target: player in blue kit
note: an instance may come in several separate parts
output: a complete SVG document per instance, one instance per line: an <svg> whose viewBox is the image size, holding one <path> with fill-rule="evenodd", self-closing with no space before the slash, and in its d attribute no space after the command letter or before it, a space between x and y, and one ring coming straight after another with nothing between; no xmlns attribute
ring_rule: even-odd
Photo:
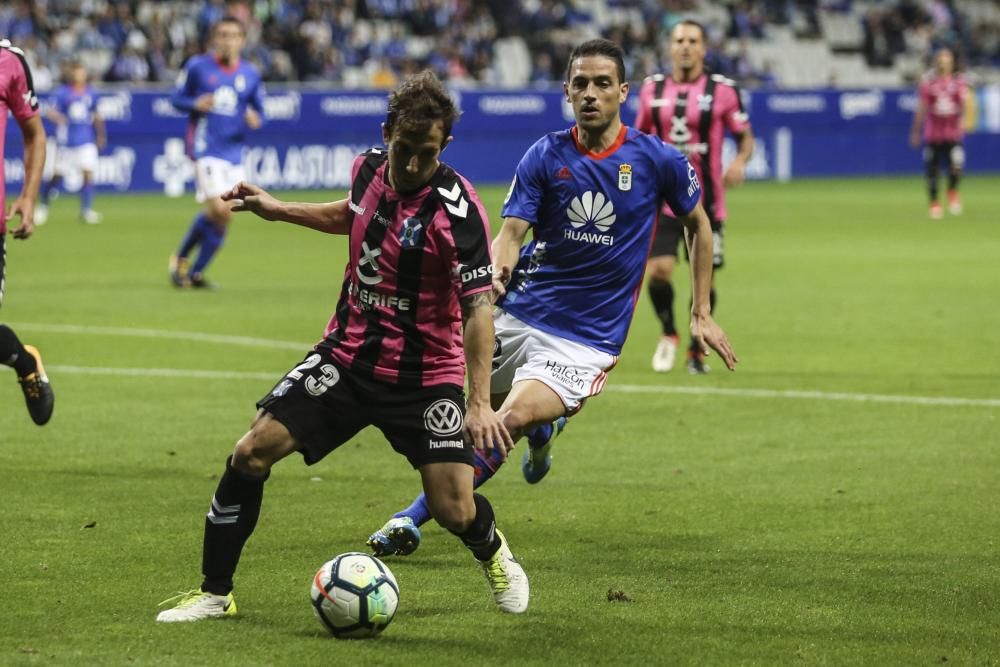
<svg viewBox="0 0 1000 667"><path fill-rule="evenodd" d="M57 147L53 161L54 168L51 179L46 182L41 191L41 203L35 213L35 224L44 224L48 217L48 206L52 192L63 181L78 174L82 176L80 191L80 221L89 224L98 224L102 217L93 209L94 189L94 176L98 166L99 152L106 146L106 134L103 120L97 110L97 95L94 89L88 85L88 71L82 63L74 62L69 65L67 83L56 91L52 104L45 116L56 125Z"/></svg>
<svg viewBox="0 0 1000 667"><path fill-rule="evenodd" d="M514 441L534 429L541 429L580 410L587 398L599 394L618 358L634 313L661 200L668 203L683 225L691 256L692 288L691 337L706 351L712 347L731 371L737 361L725 334L710 315L709 292L711 286L713 242L709 218L700 203L701 189L695 170L681 153L658 138L622 125L619 111L628 94L622 50L615 43L600 39L583 43L572 52L564 90L577 122L573 128L544 136L529 149L518 166L503 210L504 224L493 243L496 344L491 382L492 401ZM405 555L418 548L426 507L419 496L410 507L398 513L367 541L376 555ZM528 482L539 482L551 465L552 438L531 438L521 467ZM479 486L492 476L507 456L501 447L495 458L477 460L475 483ZM534 240L523 245L530 229Z"/></svg>
<svg viewBox="0 0 1000 667"><path fill-rule="evenodd" d="M261 126L263 115L263 87L260 74L252 64L241 61L240 54L245 42L245 29L237 18L227 17L217 22L212 29L212 53L191 58L180 76L177 89L171 100L175 108L190 113L189 150L196 161L196 199L205 205L204 210L195 217L176 254L170 257L169 270L172 283L177 287L211 287L203 274L222 244L232 215L229 206L219 197L245 178L241 161L246 129L255 130ZM191 266L188 258L196 246L201 246L197 258Z"/></svg>

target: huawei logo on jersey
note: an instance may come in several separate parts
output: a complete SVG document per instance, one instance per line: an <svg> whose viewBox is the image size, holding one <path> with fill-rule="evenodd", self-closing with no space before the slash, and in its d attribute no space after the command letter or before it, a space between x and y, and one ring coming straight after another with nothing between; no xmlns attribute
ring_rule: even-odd
<svg viewBox="0 0 1000 667"><path fill-rule="evenodd" d="M601 231L606 232L613 225L616 219L612 203L600 192L587 191L580 197L574 197L567 212L571 225L576 228L582 227L590 221Z"/></svg>
<svg viewBox="0 0 1000 667"><path fill-rule="evenodd" d="M568 239L611 246L614 242L614 237L606 233L616 221L613 204L600 192L587 191L582 196L573 198L567 211L567 216L573 229L565 229L564 236ZM577 231L591 222L600 233Z"/></svg>

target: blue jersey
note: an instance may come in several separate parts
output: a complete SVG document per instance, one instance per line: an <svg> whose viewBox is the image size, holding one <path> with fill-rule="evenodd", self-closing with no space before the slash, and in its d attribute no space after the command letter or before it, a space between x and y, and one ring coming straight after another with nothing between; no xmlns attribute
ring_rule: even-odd
<svg viewBox="0 0 1000 667"><path fill-rule="evenodd" d="M189 149L194 157L217 157L234 164L240 163L242 148L247 127L244 119L247 108L251 107L263 116L263 87L260 74L253 65L240 61L232 67L223 66L212 54L191 57L180 75L177 88L171 100L175 107L190 114ZM194 109L195 100L207 93L213 94L213 107L208 113L201 113Z"/></svg>
<svg viewBox="0 0 1000 667"><path fill-rule="evenodd" d="M547 135L531 146L520 162L501 215L523 219L532 225L533 241L523 247L501 307L533 327L614 355L619 355L632 318L654 232L659 204L665 201L682 216L693 211L701 195L699 181L687 159L681 153L658 138L624 126L614 145L599 155L588 151L577 142L576 128Z"/></svg>
<svg viewBox="0 0 1000 667"><path fill-rule="evenodd" d="M67 123L59 127L57 131L57 137L59 145L69 147L75 147L87 144L95 143L94 116L96 112L97 97L95 92L89 85L79 89L68 85L63 85L56 92L53 101L54 108L66 117Z"/></svg>

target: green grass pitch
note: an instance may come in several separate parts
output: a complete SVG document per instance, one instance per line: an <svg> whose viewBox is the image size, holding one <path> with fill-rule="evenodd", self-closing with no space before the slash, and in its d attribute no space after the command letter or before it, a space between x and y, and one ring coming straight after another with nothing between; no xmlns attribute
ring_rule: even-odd
<svg viewBox="0 0 1000 667"><path fill-rule="evenodd" d="M1000 191L995 177L969 177L963 185L966 214L934 223L927 218L922 184L917 178L751 184L733 193L717 315L742 359L738 371L691 378L680 368L661 376L647 368L659 333L644 294L624 354L603 395L591 401L556 444L554 470L539 486L525 485L517 465L509 465L484 489L532 582L532 603L525 616L497 613L476 565L454 537L432 525L415 556L387 561L401 584L401 604L393 625L378 640L341 642L327 637L307 605L310 576L334 554L362 548L365 537L418 490L418 476L371 429L312 469L293 458L277 467L267 486L261 520L237 572L238 619L179 626L153 623L159 601L198 584L203 518L225 457L249 423L255 402L319 337L336 300L343 269L343 239L241 216L210 273L221 290L179 293L167 285L166 263L196 208L192 201L149 196L98 197L102 226L77 224L75 197L55 201L49 223L27 242L8 240L8 295L0 317L42 350L57 397L55 417L45 429L30 423L12 372L0 368L0 665L291 665L320 664L451 665L776 665L995 665L1000 663L1000 520L997 471L1000 467ZM489 210L497 216L504 189L481 188Z"/></svg>

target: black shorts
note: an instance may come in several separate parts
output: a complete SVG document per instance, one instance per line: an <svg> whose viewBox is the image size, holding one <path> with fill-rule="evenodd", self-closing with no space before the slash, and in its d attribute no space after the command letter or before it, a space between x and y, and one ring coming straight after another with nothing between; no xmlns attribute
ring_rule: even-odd
<svg viewBox="0 0 1000 667"><path fill-rule="evenodd" d="M257 407L266 411L286 427L299 444L306 463L312 465L349 440L366 426L373 425L381 431L395 450L406 457L414 469L429 463L448 462L473 463L473 447L464 438L465 401L462 387L450 384L414 389L404 389L385 383L359 377L333 360L325 340L281 379L270 392L257 402Z"/></svg>
<svg viewBox="0 0 1000 667"><path fill-rule="evenodd" d="M925 165L929 168L943 164L949 169L960 169L964 166L965 156L963 145L955 142L936 142L925 145L924 154Z"/></svg>
<svg viewBox="0 0 1000 667"><path fill-rule="evenodd" d="M689 260L687 247L684 241L683 226L678 219L666 215L660 212L652 246L650 257L669 256L677 257L679 244L685 247L685 257ZM724 267L723 221L710 220L713 237L713 267L717 270Z"/></svg>

